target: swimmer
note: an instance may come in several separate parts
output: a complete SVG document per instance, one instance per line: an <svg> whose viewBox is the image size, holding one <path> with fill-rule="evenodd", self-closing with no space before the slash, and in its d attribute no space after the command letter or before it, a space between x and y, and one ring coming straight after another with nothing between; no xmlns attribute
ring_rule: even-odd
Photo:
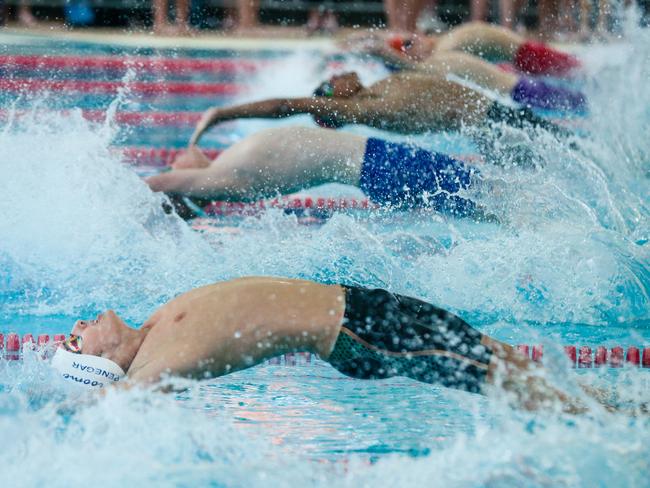
<svg viewBox="0 0 650 488"><path fill-rule="evenodd" d="M254 200L293 192L309 187L327 183L340 183L359 187L373 202L391 207L406 208L426 207L457 217L494 220L464 194L482 183L478 170L472 166L442 154L430 152L409 144L395 143L348 133L317 128L295 127L278 127L257 132L225 150L212 162L195 146L175 161L174 170L149 177L145 180L153 191L165 192L172 197L181 196L197 199L199 204L205 204L212 200ZM196 216L177 198L171 198L179 215L184 218Z"/></svg>
<svg viewBox="0 0 650 488"><path fill-rule="evenodd" d="M457 316L430 303L382 290L338 285L324 285L309 281L267 277L249 277L196 288L173 299L161 307L138 329L130 327L111 310L101 314L94 320L80 320L75 323L69 339L56 351L52 363L64 379L74 384L101 387L111 384L130 386L153 385L169 377L206 379L249 368L280 354L302 351L314 353L346 376L367 380L404 376L423 382L475 393L485 393L491 389L501 389L513 405L528 410L546 409L576 413L588 410L585 405L548 384L540 367L509 346L480 333Z"/></svg>
<svg viewBox="0 0 650 488"><path fill-rule="evenodd" d="M319 86L312 97L298 98L272 99L229 107L217 107L207 110L200 119L190 140L190 145L196 144L206 130L218 123L239 118L282 118L300 114L311 114L321 127L337 128L347 124L361 124L380 129L407 134L427 132L433 130L456 130L464 125L484 127L496 122L504 122L517 128L540 127L558 134L566 135L567 131L537 116L526 108L512 109L492 100L474 90L443 78L415 72L396 73L367 87L362 84L357 74L352 72L333 77Z"/></svg>
<svg viewBox="0 0 650 488"><path fill-rule="evenodd" d="M383 57L390 65L402 66L402 63L426 62L431 56L441 52L460 51L484 58L489 61L503 61L512 63L516 69L524 73L534 75L564 76L580 68L580 62L576 57L558 50L544 43L531 41L509 29L477 21L463 24L442 35L422 36L412 34L405 36L397 36L381 32L354 34L344 41L344 46L351 50L358 49Z"/></svg>
<svg viewBox="0 0 650 488"><path fill-rule="evenodd" d="M586 97L581 92L517 73L505 70L476 56L458 51L436 51L424 61L418 62L405 58L399 60L402 68L429 74L433 76L446 76L451 75L475 83L484 88L495 91L503 96L509 97L515 102L528 107L577 111L586 110Z"/></svg>

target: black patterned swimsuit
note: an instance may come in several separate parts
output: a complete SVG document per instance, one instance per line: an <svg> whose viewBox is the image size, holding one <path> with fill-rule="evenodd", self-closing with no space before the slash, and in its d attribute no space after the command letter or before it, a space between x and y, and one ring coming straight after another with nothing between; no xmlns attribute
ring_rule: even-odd
<svg viewBox="0 0 650 488"><path fill-rule="evenodd" d="M372 290L352 287L343 287L346 295L346 307L342 327L328 362L345 375L362 379L380 379L395 376L405 376L427 383L438 383L442 385L472 392L480 392L485 381L492 351L480 342L483 335L454 314L420 300L390 293L379 289Z"/></svg>

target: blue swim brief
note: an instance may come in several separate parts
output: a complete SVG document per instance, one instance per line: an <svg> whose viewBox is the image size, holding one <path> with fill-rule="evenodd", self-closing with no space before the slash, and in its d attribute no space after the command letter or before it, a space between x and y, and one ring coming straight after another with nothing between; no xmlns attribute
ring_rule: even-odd
<svg viewBox="0 0 650 488"><path fill-rule="evenodd" d="M467 198L457 195L459 191L469 188L473 178L479 177L476 169L446 155L427 151L412 145L388 142L370 137L367 142L359 183L360 188L373 201L379 204L403 208L428 207L438 211L461 217L472 215L476 209L476 204Z"/></svg>

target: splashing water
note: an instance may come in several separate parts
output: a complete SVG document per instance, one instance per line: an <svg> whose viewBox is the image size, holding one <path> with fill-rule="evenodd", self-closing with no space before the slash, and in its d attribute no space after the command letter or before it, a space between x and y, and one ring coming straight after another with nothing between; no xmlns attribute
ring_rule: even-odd
<svg viewBox="0 0 650 488"><path fill-rule="evenodd" d="M112 125L91 125L78 114L54 116L35 104L33 116L12 121L0 131L0 296L3 320L57 314L68 317L112 307L139 324L157 305L191 287L230 277L257 274L280 275L384 287L440 303L494 334L516 339L526 332L553 343L563 340L563 324L582 324L581 333L589 338L592 324L602 331L626 328L627 338L648 340L650 325L649 213L650 95L644 88L650 78L650 39L647 31L628 27L626 43L586 49L590 113L582 122L589 135L575 140L576 150L545 134L527 144L540 164L537 170L508 167L482 168L505 192L474 195L505 220L501 225L455 221L429 215L390 213L367 219L338 214L322 227L305 227L278 211L242 222L233 234L197 234L179 219L162 212L161 200L109 150L117 134ZM487 399L396 379L385 382L361 382L343 378L322 364L287 370L265 366L197 385L183 398L134 392L111 393L104 400L68 410L66 400L72 400L42 361L34 359L15 364L0 361L0 426L4 439L0 473L17 485L69 486L90 479L103 486L126 482L160 486L210 484L218 486L373 485L416 486L429 479L448 486L644 486L650 466L650 426L646 418L632 419L595 410L592 416L576 419L515 413L496 398ZM647 371L626 370L617 374L597 370L581 375L584 381L624 385L631 401L649 401ZM575 389L574 374L560 362L547 373L558 383ZM293 84L296 96L310 92L319 77L313 76ZM53 475L53 469L74 463L76 479ZM439 139L424 136L411 139L433 149ZM607 63L590 63L601 51L611 53ZM362 134L384 134L356 128Z"/></svg>

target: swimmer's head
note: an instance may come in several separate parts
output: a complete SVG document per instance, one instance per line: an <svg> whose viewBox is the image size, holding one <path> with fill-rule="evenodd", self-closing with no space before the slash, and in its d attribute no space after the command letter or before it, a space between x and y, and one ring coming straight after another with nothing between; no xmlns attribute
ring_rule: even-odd
<svg viewBox="0 0 650 488"><path fill-rule="evenodd" d="M126 337L134 331L112 311L107 311L93 320L80 320L76 322L69 337L57 350L52 361L53 367L59 371L63 378L78 385L94 388L100 388L120 380L125 374L135 354L131 354L128 348L124 347Z"/></svg>
<svg viewBox="0 0 650 488"><path fill-rule="evenodd" d="M388 38L387 44L390 48L404 56L415 61L421 61L427 58L431 53L435 46L435 40L429 37L413 34L408 36L395 35Z"/></svg>
<svg viewBox="0 0 650 488"><path fill-rule="evenodd" d="M338 98L348 98L352 97L361 91L364 88L356 72L349 72L338 75L334 75L328 80L322 83L313 91L313 96L317 97Z"/></svg>
<svg viewBox="0 0 650 488"><path fill-rule="evenodd" d="M82 339L83 349L81 353L100 356L111 358L115 353L121 342L122 335L125 330L132 330L114 311L110 310L100 314L93 320L78 320L74 325L71 334L77 336Z"/></svg>
<svg viewBox="0 0 650 488"><path fill-rule="evenodd" d="M55 353L52 359L52 365L58 372L63 379L70 383L79 386L94 389L102 388L118 382L125 376L124 370L115 362L103 357L79 353L69 346L61 346ZM77 336L71 335L66 342L72 342L77 343L79 338Z"/></svg>
<svg viewBox="0 0 650 488"><path fill-rule="evenodd" d="M328 80L320 84L313 92L313 97L338 98L349 98L355 96L364 88L356 72L349 72L333 76ZM334 129L342 127L344 124L338 120L334 116L314 115L315 122L321 127Z"/></svg>
<svg viewBox="0 0 650 488"><path fill-rule="evenodd" d="M393 49L400 52L407 53L412 49L413 45L413 39L397 35L389 38L388 41L388 45Z"/></svg>

